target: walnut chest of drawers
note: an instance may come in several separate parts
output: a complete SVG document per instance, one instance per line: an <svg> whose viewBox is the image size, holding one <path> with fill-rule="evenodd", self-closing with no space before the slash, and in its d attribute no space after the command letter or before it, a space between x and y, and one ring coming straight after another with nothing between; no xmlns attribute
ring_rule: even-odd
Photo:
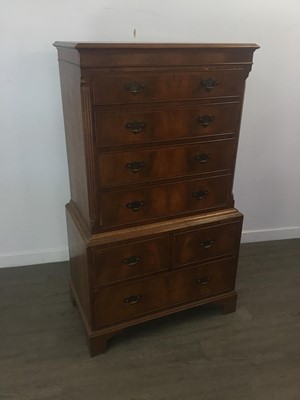
<svg viewBox="0 0 300 400"><path fill-rule="evenodd" d="M251 69L253 53L259 46L252 44L103 44L56 42L58 53L72 201L66 205L68 227L71 273L70 287L73 301L77 304L84 323L91 355L104 352L109 338L126 327L182 310L210 303L220 305L225 313L234 312L236 305L235 281L243 216L234 207L232 190L245 83Z"/></svg>

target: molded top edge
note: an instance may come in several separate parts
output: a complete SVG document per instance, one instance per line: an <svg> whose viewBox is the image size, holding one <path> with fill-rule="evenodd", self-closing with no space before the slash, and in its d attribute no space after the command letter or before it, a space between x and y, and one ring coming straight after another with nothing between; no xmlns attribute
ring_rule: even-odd
<svg viewBox="0 0 300 400"><path fill-rule="evenodd" d="M130 43L115 42L73 42L57 41L52 45L58 48L68 48L81 50L104 49L129 49L133 48L138 49L161 49L165 48L174 49L178 48L179 49L194 49L192 48L199 49L213 48L216 49L243 49L247 48L250 49L255 50L260 48L260 46L254 43L189 43L160 43L134 42Z"/></svg>

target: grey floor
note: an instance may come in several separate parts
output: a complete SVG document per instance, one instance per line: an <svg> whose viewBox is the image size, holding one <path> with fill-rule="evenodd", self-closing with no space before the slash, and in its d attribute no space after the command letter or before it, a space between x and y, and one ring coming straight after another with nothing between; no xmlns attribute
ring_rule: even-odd
<svg viewBox="0 0 300 400"><path fill-rule="evenodd" d="M0 400L54 400L58 399L87 400L229 400L300 400L300 239L293 240L242 245L237 283L239 297L237 313L224 316L215 308L198 308L132 328L113 340L108 353L91 359L86 349L84 333L77 309L70 305L68 293L68 264L62 263L0 270Z"/></svg>

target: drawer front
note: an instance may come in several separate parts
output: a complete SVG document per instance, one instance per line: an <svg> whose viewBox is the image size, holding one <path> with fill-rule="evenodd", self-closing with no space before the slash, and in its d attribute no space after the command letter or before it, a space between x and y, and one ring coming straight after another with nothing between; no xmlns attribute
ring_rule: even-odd
<svg viewBox="0 0 300 400"><path fill-rule="evenodd" d="M228 259L210 263L200 266L163 274L157 277L148 279L141 279L134 282L121 285L102 287L94 296L95 323L99 327L112 324L154 312L164 308L171 307L177 304L194 301L203 298L211 296L234 289L237 261L236 257Z"/></svg>
<svg viewBox="0 0 300 400"><path fill-rule="evenodd" d="M117 247L104 250L97 250L97 248L93 250L93 275L94 273L93 285L97 286L143 275L149 273L160 271L168 268L169 258L169 237L162 237L158 239L139 242Z"/></svg>
<svg viewBox="0 0 300 400"><path fill-rule="evenodd" d="M168 71L164 70L152 72L153 71L122 72L118 71L112 72L97 71L92 74L92 84L93 102L95 105L108 104L129 104L156 101L168 101L216 97L225 96L240 96L243 92L245 76L245 71L237 69L233 70L215 70L211 69L208 71L191 70L181 71Z"/></svg>
<svg viewBox="0 0 300 400"><path fill-rule="evenodd" d="M234 164L236 148L236 139L228 139L224 140L207 142L193 145L161 148L155 148L146 150L105 153L99 154L99 174L100 186L109 186L144 182L170 178L180 177L211 172L231 172L233 168Z"/></svg>
<svg viewBox="0 0 300 400"><path fill-rule="evenodd" d="M211 258L237 252L239 247L242 225L242 218L241 216L237 222L201 229L176 235L174 239L174 265L179 266L191 263L199 262Z"/></svg>
<svg viewBox="0 0 300 400"><path fill-rule="evenodd" d="M126 110L120 109L105 111L94 111L96 145L101 147L144 143L162 140L172 140L190 138L195 138L226 133L234 133L238 132L241 108L241 104L237 102L233 103L208 104L172 107Z"/></svg>
<svg viewBox="0 0 300 400"><path fill-rule="evenodd" d="M100 216L102 228L112 228L118 226L147 222L152 219L163 219L167 217L177 216L181 214L188 214L225 207L229 199L231 189L232 179L231 174L218 177L191 181L181 182L134 190L107 193L100 196Z"/></svg>
<svg viewBox="0 0 300 400"><path fill-rule="evenodd" d="M183 269L172 275L170 295L171 299L170 298L172 304L187 302L214 295L223 292L233 290L235 285L236 270L237 264L237 257L210 263L197 267Z"/></svg>
<svg viewBox="0 0 300 400"><path fill-rule="evenodd" d="M167 280L165 276L157 278L144 279L131 283L117 286L100 288L98 293L95 294L95 321L97 326L107 325L134 317L160 309L168 305L166 283L167 285Z"/></svg>

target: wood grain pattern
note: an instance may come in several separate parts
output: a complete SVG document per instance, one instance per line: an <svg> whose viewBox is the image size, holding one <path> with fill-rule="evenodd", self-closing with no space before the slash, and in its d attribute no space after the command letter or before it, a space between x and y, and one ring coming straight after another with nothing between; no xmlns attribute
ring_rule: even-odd
<svg viewBox="0 0 300 400"><path fill-rule="evenodd" d="M189 215L201 212L207 212L231 206L231 193L232 175L225 175L223 176L182 182L170 183L152 187L143 187L139 189L105 193L100 196L100 202L101 224L102 230L125 226L151 222L157 220L174 218L184 214ZM135 204L137 204L137 208L135 211Z"/></svg>
<svg viewBox="0 0 300 400"><path fill-rule="evenodd" d="M207 71L196 71L192 70L188 71L168 71L164 70L152 72L145 70L142 72L131 71L126 73L110 71L107 73L104 71L92 73L93 97L93 104L97 105L108 104L131 104L149 102L172 101L176 98L176 101L205 98L228 97L242 96L245 77L245 70L236 68L231 70L215 70L211 68ZM208 91L203 84L207 80L217 83ZM134 88L134 84L141 86L137 93L133 92ZM125 88L131 85L132 89Z"/></svg>
<svg viewBox="0 0 300 400"><path fill-rule="evenodd" d="M94 108L94 118L96 142L97 146L102 147L108 147L124 145L137 145L154 144L159 141L192 140L198 140L203 138L228 134L237 134L239 129L240 111L241 106L239 102L223 102L218 103L188 104L182 104L175 106L167 106L156 108L151 107L143 108L139 105L125 109L118 107L107 109ZM204 126L199 122L199 118L206 115L213 116L214 120L211 124ZM143 124L139 132L133 132L128 125L136 122Z"/></svg>
<svg viewBox="0 0 300 400"><path fill-rule="evenodd" d="M144 314L150 314L155 311L174 306L181 303L190 302L194 300L219 294L219 293L233 291L236 272L236 258L204 264L200 267L187 268L183 270L174 272L164 273L154 277L140 280L131 283L127 283L117 286L101 288L95 296L96 325L100 327L125 320L136 318ZM105 303L106 307L102 308Z"/></svg>
<svg viewBox="0 0 300 400"><path fill-rule="evenodd" d="M88 175L86 158L85 145L83 122L81 93L80 86L81 82L80 78L81 72L79 68L71 64L62 62L59 65L63 110L68 160L71 197L72 201L91 230L90 219L88 182L87 175Z"/></svg>
<svg viewBox="0 0 300 400"><path fill-rule="evenodd" d="M135 150L114 152L99 153L99 187L107 187L121 185L127 185L131 183L141 183L174 178L190 177L204 174L231 173L233 170L237 143L236 139L224 139L226 140L213 141L183 146L163 147L139 150Z"/></svg>
<svg viewBox="0 0 300 400"><path fill-rule="evenodd" d="M138 240L129 244L116 247L111 247L107 249L100 247L92 247L91 250L93 261L93 285L96 287L100 285L111 283L132 278L136 278L146 274L154 273L168 269L170 262L170 238L167 236L161 236L157 239L151 240Z"/></svg>
<svg viewBox="0 0 300 400"><path fill-rule="evenodd" d="M231 253L236 254L239 246L242 226L242 217L239 220L229 224L225 224L218 226L214 226L207 228L194 230L192 231L179 234L174 236L174 265L179 266L192 263L196 263L200 261L219 256L224 256Z"/></svg>

